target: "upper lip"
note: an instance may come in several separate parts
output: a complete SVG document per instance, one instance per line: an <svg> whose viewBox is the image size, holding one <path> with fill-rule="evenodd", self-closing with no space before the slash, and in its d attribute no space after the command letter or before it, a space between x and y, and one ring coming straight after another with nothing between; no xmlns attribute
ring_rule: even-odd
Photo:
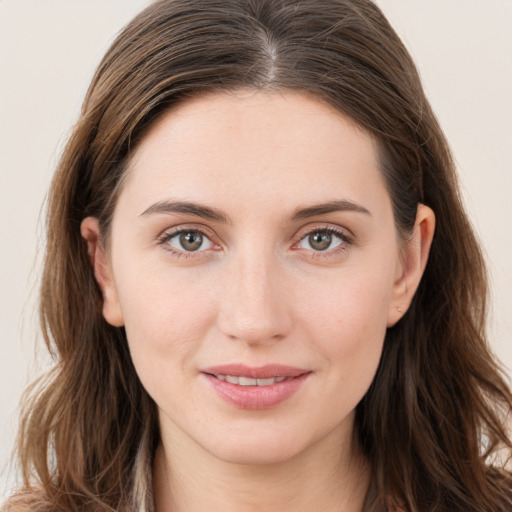
<svg viewBox="0 0 512 512"><path fill-rule="evenodd" d="M257 367L253 367L241 364L228 364L224 365L214 366L203 369L202 372L213 375L219 375L242 376L257 379L261 379L277 377L296 377L309 372L309 370L278 364L269 364Z"/></svg>

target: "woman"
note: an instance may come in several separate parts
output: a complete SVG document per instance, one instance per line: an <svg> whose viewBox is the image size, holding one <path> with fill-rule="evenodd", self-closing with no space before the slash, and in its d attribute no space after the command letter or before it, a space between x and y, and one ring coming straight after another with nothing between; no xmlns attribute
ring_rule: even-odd
<svg viewBox="0 0 512 512"><path fill-rule="evenodd" d="M511 478L503 464L512 447L505 423L512 397L485 341L486 278L481 254L462 207L449 149L426 99L410 56L379 10L369 1L276 0L165 1L152 4L121 33L99 67L53 182L48 215L48 245L42 286L41 317L48 345L60 360L46 380L34 387L25 405L18 450L26 488L8 502L7 510L306 510L503 511L512 509Z"/></svg>

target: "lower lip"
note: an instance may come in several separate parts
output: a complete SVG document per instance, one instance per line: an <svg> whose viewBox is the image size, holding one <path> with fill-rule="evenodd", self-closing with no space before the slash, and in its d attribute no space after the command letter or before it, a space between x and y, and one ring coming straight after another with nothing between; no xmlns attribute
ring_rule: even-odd
<svg viewBox="0 0 512 512"><path fill-rule="evenodd" d="M306 373L296 377L286 379L285 381L266 386L244 386L227 382L208 374L204 374L214 391L223 399L227 402L241 409L261 410L273 408L277 406L289 398L297 392L310 374Z"/></svg>

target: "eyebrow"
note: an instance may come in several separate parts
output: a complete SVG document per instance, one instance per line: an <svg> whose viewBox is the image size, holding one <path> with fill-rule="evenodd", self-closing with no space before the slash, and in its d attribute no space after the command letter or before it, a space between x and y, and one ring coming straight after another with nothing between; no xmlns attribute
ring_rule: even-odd
<svg viewBox="0 0 512 512"><path fill-rule="evenodd" d="M224 223L231 223L231 220L225 213L218 209L202 205L192 202L168 200L158 202L152 205L140 214L143 216L159 213L175 213L190 214L209 220Z"/></svg>
<svg viewBox="0 0 512 512"><path fill-rule="evenodd" d="M317 215L321 215L339 211L346 212L353 212L362 213L371 216L371 212L361 205L348 200L335 200L324 203L310 206L310 207L296 209L292 215L292 221L303 220Z"/></svg>
<svg viewBox="0 0 512 512"><path fill-rule="evenodd" d="M220 210L193 202L183 201L168 200L158 202L152 205L140 214L143 216L160 213L170 214L171 213L178 213L194 215L209 220L228 224L232 223L230 217ZM318 204L303 208L297 208L291 216L291 221L297 221L320 215L341 211L362 213L371 216L371 212L361 205L348 200L335 200L324 203Z"/></svg>

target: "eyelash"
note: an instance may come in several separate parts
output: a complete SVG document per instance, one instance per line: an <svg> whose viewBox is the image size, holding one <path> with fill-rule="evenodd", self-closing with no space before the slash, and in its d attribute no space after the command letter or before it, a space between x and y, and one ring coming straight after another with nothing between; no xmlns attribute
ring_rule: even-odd
<svg viewBox="0 0 512 512"><path fill-rule="evenodd" d="M304 249L312 252L312 258L324 259L338 256L349 249L354 243L353 236L349 235L346 231L329 225L325 225L323 226L316 226L301 233L298 239L294 244L294 247L311 235L318 233L324 234L333 235L340 240L340 244L332 249L327 249L323 251L319 250L314 250ZM301 250L299 247L297 250Z"/></svg>
<svg viewBox="0 0 512 512"><path fill-rule="evenodd" d="M198 228L196 227L190 228L181 228L171 231L167 231L158 237L158 244L164 246L164 249L172 253L174 257L181 258L193 258L205 251L198 250L194 251L178 250L169 244L170 240L182 234L187 233L200 234L214 245L219 245L212 241L213 235L203 228Z"/></svg>
<svg viewBox="0 0 512 512"><path fill-rule="evenodd" d="M313 258L325 258L334 257L348 250L350 246L354 244L354 238L345 231L326 225L324 226L316 226L301 233L293 244L294 250L305 250L311 252ZM194 233L199 234L207 239L214 245L219 245L212 241L213 235L203 228L181 228L171 231L164 232L158 239L158 244L164 246L165 250L171 252L175 258L192 258L206 251L204 250L190 251L182 250L178 250L169 244L170 240L184 233ZM327 249L323 251L311 249L302 249L296 246L308 237L315 233L319 233L333 235L340 240L340 244L333 249Z"/></svg>

